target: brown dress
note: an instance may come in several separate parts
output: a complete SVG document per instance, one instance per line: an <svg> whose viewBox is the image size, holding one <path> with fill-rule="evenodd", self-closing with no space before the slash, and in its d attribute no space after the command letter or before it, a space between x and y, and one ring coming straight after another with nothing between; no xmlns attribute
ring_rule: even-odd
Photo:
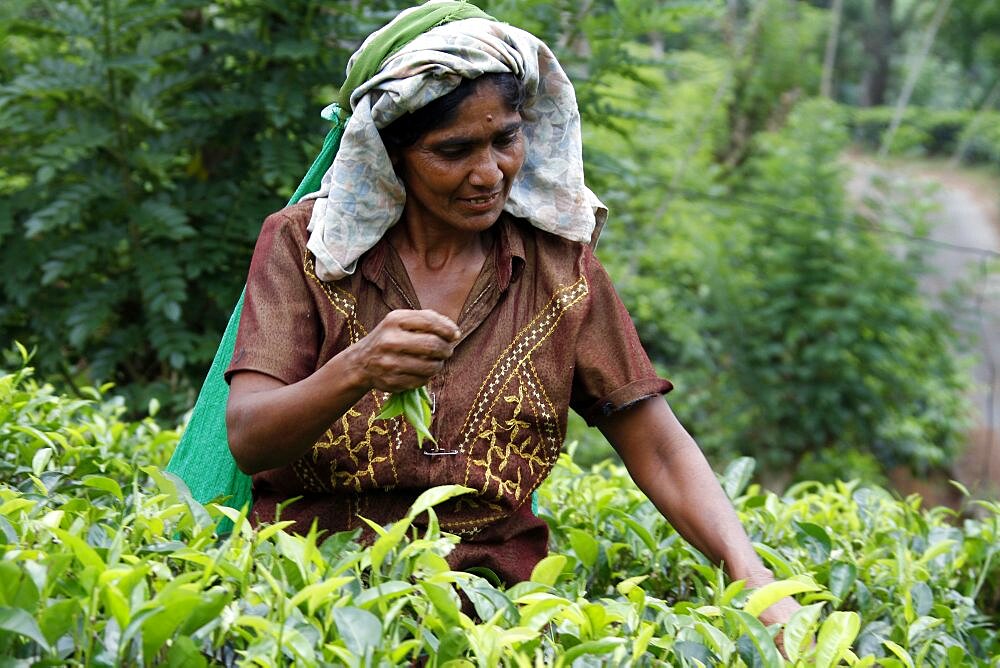
<svg viewBox="0 0 1000 668"><path fill-rule="evenodd" d="M421 451L412 428L402 418L374 420L389 395L373 390L334 423L306 455L288 466L254 475L252 519L257 522L273 521L277 505L294 496L303 497L281 511L282 520L295 520L303 532L316 520L320 529L332 532L364 527L359 515L382 525L401 517L420 492L437 485L461 484L477 490L435 508L442 528L463 538L449 559L454 568L489 567L509 583L524 580L547 551L548 530L531 511L531 496L552 469L563 442L570 406L590 423L636 401L669 391L671 383L658 377L640 343L629 316L589 246L565 240L504 214L494 227L493 246L457 321L463 337L442 371L427 384L435 405L432 428L437 445L425 440ZM361 258L353 275L329 284L316 277L306 229L313 205L309 200L268 216L255 248L235 350L225 378L242 369L264 373L290 384L309 376L340 351L366 335L393 309L421 308L401 260L384 239Z"/></svg>

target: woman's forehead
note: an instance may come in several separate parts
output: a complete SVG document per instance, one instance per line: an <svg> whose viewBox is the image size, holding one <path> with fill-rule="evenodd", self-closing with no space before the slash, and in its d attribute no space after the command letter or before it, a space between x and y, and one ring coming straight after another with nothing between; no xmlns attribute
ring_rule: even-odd
<svg viewBox="0 0 1000 668"><path fill-rule="evenodd" d="M521 114L508 106L500 92L495 86L485 85L478 88L460 104L454 118L449 122L427 133L423 139L424 144L468 135L470 138L497 133L508 132L520 126L522 122Z"/></svg>

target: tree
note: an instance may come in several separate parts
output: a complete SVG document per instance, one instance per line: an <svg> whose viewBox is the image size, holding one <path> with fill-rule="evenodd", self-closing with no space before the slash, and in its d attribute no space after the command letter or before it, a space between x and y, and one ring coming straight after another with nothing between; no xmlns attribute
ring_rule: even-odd
<svg viewBox="0 0 1000 668"><path fill-rule="evenodd" d="M0 179L6 205L0 210L0 262L6 269L0 283L0 340L18 339L44 348L39 364L72 380L78 371L131 388L158 386L178 411L189 406L191 385L200 381L241 287L259 225L266 214L281 207L316 153L327 129L317 112L332 98L350 52L383 16L315 0L210 4L184 0L76 0L71 3L23 2L7 30L16 49L5 54L0 85L0 126L3 132Z"/></svg>
<svg viewBox="0 0 1000 668"><path fill-rule="evenodd" d="M873 0L873 10L870 23L863 33L863 42L867 63L861 85L860 105L865 106L880 106L885 103L891 74L891 64L897 32L893 23L894 0Z"/></svg>

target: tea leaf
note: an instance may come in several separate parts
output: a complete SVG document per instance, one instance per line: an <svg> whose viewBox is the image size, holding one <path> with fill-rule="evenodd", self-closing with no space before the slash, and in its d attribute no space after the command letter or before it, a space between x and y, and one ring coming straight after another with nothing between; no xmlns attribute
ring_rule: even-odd
<svg viewBox="0 0 1000 668"><path fill-rule="evenodd" d="M449 588L427 582L423 582L420 586L425 593L437 612L445 623L450 626L455 626L459 624L459 613L460 607L457 595Z"/></svg>
<svg viewBox="0 0 1000 668"><path fill-rule="evenodd" d="M727 467L722 475L721 484L727 495L731 500L735 500L747 487L752 478L756 465L755 459L749 457L741 457L732 461Z"/></svg>
<svg viewBox="0 0 1000 668"><path fill-rule="evenodd" d="M566 556L555 554L551 554L540 561L534 568L531 575L531 581L543 584L550 586L554 586L557 580L564 570L567 560Z"/></svg>
<svg viewBox="0 0 1000 668"><path fill-rule="evenodd" d="M408 517L399 520L383 535L378 538L372 546L370 551L371 559L371 566L373 570L379 571L386 554L398 545L405 535L411 524L412 519Z"/></svg>
<svg viewBox="0 0 1000 668"><path fill-rule="evenodd" d="M822 623L818 636L816 654L816 668L829 668L837 663L852 644L860 629L860 618L853 612L835 611Z"/></svg>
<svg viewBox="0 0 1000 668"><path fill-rule="evenodd" d="M35 475L40 475L45 470L53 455L53 449L49 447L45 447L36 451L32 459L32 470Z"/></svg>
<svg viewBox="0 0 1000 668"><path fill-rule="evenodd" d="M821 588L816 583L802 580L782 580L770 583L752 592L748 598L744 608L746 612L756 617L769 607L784 598L798 593L819 591Z"/></svg>
<svg viewBox="0 0 1000 668"><path fill-rule="evenodd" d="M820 616L824 603L815 603L801 608L794 613L785 626L783 633L785 651L790 661L796 664L813 635L813 629Z"/></svg>
<svg viewBox="0 0 1000 668"><path fill-rule="evenodd" d="M847 595L857 578L857 567L849 563L838 561L831 564L828 586L831 593L842 601Z"/></svg>
<svg viewBox="0 0 1000 668"><path fill-rule="evenodd" d="M593 567L596 562L599 555L599 545L595 539L587 532L576 528L571 528L568 533L569 539L574 552L583 564L589 568Z"/></svg>
<svg viewBox="0 0 1000 668"><path fill-rule="evenodd" d="M823 527L810 522L804 522L794 521L794 527L801 546L805 547L812 560L818 564L824 563L829 557L832 548L832 544L830 539Z"/></svg>
<svg viewBox="0 0 1000 668"><path fill-rule="evenodd" d="M293 606L298 606L304 602L308 602L309 613L313 614L320 603L324 600L329 599L331 594L340 589L346 584L354 580L352 577L342 576L327 579L308 585L299 591L292 597L290 601Z"/></svg>
<svg viewBox="0 0 1000 668"><path fill-rule="evenodd" d="M398 393L390 396L384 405L381 411L376 415L376 419L383 420L395 418L403 413L404 407L403 393Z"/></svg>
<svg viewBox="0 0 1000 668"><path fill-rule="evenodd" d="M80 538L62 529L52 527L51 531L60 541L69 546L79 562L85 567L93 567L100 571L104 570L105 564L103 560L92 547Z"/></svg>
<svg viewBox="0 0 1000 668"><path fill-rule="evenodd" d="M418 440L418 447L422 447L424 438L436 444L436 441L429 430L432 420L431 400L425 386L393 394L376 417L376 419L390 419L402 415L414 429Z"/></svg>
<svg viewBox="0 0 1000 668"><path fill-rule="evenodd" d="M771 635L758 619L744 611L729 608L725 611L726 617L734 621L744 629L748 638L766 666L780 666L782 661Z"/></svg>
<svg viewBox="0 0 1000 668"><path fill-rule="evenodd" d="M477 615L484 620L489 620L498 614L504 623L511 624L517 623L518 615L511 601L502 593L482 578L471 576L466 579L460 580L458 584L473 605Z"/></svg>
<svg viewBox="0 0 1000 668"><path fill-rule="evenodd" d="M113 479L103 476L94 475L85 477L82 481L82 485L110 493L120 501L125 500L120 485Z"/></svg>
<svg viewBox="0 0 1000 668"><path fill-rule="evenodd" d="M266 541L276 534L284 529L294 525L296 522L289 520L282 520L261 528L258 532L258 540L262 541Z"/></svg>
<svg viewBox="0 0 1000 668"><path fill-rule="evenodd" d="M378 646L381 641L382 633L382 626L378 617L368 611L353 607L338 607L333 609L333 618L338 631L348 650L358 657L364 657Z"/></svg>
<svg viewBox="0 0 1000 668"><path fill-rule="evenodd" d="M562 610L571 603L566 599L548 594L535 594L538 598L531 599L520 611L520 624L526 627L540 630L544 627Z"/></svg>
<svg viewBox="0 0 1000 668"><path fill-rule="evenodd" d="M16 608L0 607L0 630L17 634L29 638L47 651L51 650L50 645L35 620L28 612Z"/></svg>
<svg viewBox="0 0 1000 668"><path fill-rule="evenodd" d="M575 660L584 655L602 655L610 653L619 647L623 646L626 642L624 638L606 638L604 639L583 642L568 649L564 655L564 661L566 665L572 665Z"/></svg>
<svg viewBox="0 0 1000 668"><path fill-rule="evenodd" d="M430 508L455 497L476 492L471 488L458 485L441 485L427 490L421 493L410 507L406 517L413 519Z"/></svg>

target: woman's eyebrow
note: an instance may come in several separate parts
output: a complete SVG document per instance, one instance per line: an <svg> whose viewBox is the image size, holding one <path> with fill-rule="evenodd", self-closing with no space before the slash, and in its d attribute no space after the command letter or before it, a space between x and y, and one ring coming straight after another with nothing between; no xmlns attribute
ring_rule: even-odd
<svg viewBox="0 0 1000 668"><path fill-rule="evenodd" d="M524 120L519 120L512 122L500 130L497 134L511 134L523 128L524 124Z"/></svg>
<svg viewBox="0 0 1000 668"><path fill-rule="evenodd" d="M430 148L434 150L456 148L468 146L476 143L479 139L475 137L467 137L460 136L440 140L430 145ZM510 123L496 131L492 136L499 136L512 134L522 129L524 125L524 120L518 120Z"/></svg>

